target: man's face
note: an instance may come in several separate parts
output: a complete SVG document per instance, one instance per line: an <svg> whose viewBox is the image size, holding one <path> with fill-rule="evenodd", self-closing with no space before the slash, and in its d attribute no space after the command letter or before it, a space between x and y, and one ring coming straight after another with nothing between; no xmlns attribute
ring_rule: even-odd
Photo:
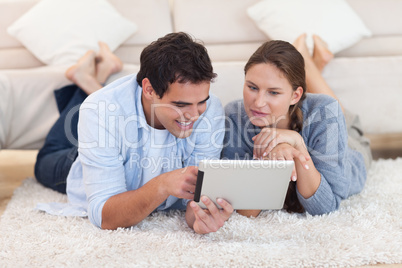
<svg viewBox="0 0 402 268"><path fill-rule="evenodd" d="M181 83L175 82L169 86L168 90L165 93L161 99L155 93L153 97L153 102L151 105L151 120L150 125L158 129L167 129L170 133L179 138L185 138L191 135L194 123L206 109L206 102L209 97L210 82L203 82L198 84L186 83Z"/></svg>

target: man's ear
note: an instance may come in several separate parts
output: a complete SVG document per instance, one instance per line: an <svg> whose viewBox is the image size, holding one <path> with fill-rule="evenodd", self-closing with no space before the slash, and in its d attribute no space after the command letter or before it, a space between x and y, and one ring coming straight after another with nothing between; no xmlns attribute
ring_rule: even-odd
<svg viewBox="0 0 402 268"><path fill-rule="evenodd" d="M293 105L299 102L299 101L302 96L303 92L303 88L299 86L295 91L293 91L291 103L291 105Z"/></svg>
<svg viewBox="0 0 402 268"><path fill-rule="evenodd" d="M153 100L153 98L156 93L153 88L151 83L150 82L148 78L144 78L142 81L142 87L143 95L146 99L151 100Z"/></svg>

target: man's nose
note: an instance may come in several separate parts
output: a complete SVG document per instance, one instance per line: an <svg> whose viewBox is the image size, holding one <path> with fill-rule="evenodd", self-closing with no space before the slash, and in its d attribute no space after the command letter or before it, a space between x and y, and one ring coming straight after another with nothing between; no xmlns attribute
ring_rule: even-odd
<svg viewBox="0 0 402 268"><path fill-rule="evenodd" d="M199 118L200 114L200 112L198 108L198 107L194 106L196 107L193 107L187 111L186 111L184 115L185 115L185 118L190 120L195 121Z"/></svg>

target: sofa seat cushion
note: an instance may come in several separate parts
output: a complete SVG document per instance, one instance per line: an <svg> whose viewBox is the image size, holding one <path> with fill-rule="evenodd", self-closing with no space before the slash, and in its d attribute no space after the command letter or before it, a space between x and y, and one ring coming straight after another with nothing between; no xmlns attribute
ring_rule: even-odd
<svg viewBox="0 0 402 268"><path fill-rule="evenodd" d="M6 135L1 138L0 144L3 149L13 148L36 149L40 147L44 141L44 137L58 117L57 107L53 95L53 90L57 89L69 83L64 77L64 68L60 69L55 67L51 68L47 66L43 67L21 70L10 70L2 71L1 75L8 82L0 84L0 90L2 98L7 100L7 115L2 122Z"/></svg>
<svg viewBox="0 0 402 268"><path fill-rule="evenodd" d="M359 115L364 130L368 133L398 133L402 132L402 105L400 105L400 97L402 93L402 56L391 56L389 57L369 57L347 58L336 58L330 62L324 70L323 75L327 82L338 97L341 102L346 108Z"/></svg>
<svg viewBox="0 0 402 268"><path fill-rule="evenodd" d="M365 38L353 46L344 50L340 52L335 55L337 57L372 57L379 56L377 57L386 56L393 56L402 55L402 35L397 36L376 36L369 38Z"/></svg>
<svg viewBox="0 0 402 268"><path fill-rule="evenodd" d="M22 69L38 67L45 65L38 59L28 50L22 47L16 47L13 48L0 49L0 69Z"/></svg>
<svg viewBox="0 0 402 268"><path fill-rule="evenodd" d="M64 73L68 66L44 66L36 68L13 70L1 70L0 76L0 149L39 149L43 145L45 137L57 119L59 115L53 91L67 85L72 83L64 77ZM134 65L126 64L121 72L113 75L107 80L107 84L121 77L138 71L140 66Z"/></svg>

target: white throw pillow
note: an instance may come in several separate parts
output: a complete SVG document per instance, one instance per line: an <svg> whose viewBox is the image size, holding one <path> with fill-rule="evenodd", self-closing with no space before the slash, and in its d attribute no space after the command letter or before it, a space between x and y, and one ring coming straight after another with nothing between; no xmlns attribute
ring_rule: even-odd
<svg viewBox="0 0 402 268"><path fill-rule="evenodd" d="M284 40L292 43L297 37L304 33L307 33L307 45L312 52L313 46L312 34L315 34L320 36L328 45L329 50L334 54L356 43L364 37L371 36L371 32L364 24L358 16L345 0L264 0L252 6L247 9L248 15L269 38L274 39Z"/></svg>
<svg viewBox="0 0 402 268"><path fill-rule="evenodd" d="M8 29L8 33L17 39L41 61L49 65L61 65L74 63L90 49L98 51L98 41L102 41L108 44L111 50L114 50L137 30L136 24L121 16L110 3L105 0L42 0L11 25Z"/></svg>

